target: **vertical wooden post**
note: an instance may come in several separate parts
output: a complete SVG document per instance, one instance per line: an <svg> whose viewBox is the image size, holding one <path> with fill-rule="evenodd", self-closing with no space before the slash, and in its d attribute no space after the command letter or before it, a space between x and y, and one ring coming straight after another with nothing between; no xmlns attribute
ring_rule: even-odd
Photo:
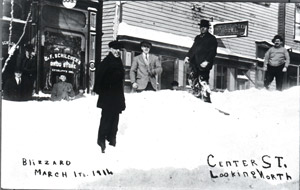
<svg viewBox="0 0 300 190"><path fill-rule="evenodd" d="M3 37L2 30L2 20L3 14L2 16L3 10L3 0L0 0L0 40L1 44L0 45L0 71L2 71L2 57L3 59L2 52L2 35ZM0 152L2 149L2 117L2 72L0 72ZM2 177L2 173L0 172L0 187L2 187L2 180L1 182ZM2 170L2 166L0 163L0 170L1 172ZM0 154L0 160L2 160L2 154Z"/></svg>
<svg viewBox="0 0 300 190"><path fill-rule="evenodd" d="M103 0L99 0L98 12L97 13L96 30L96 45L95 50L96 54L95 59L95 65L101 61L102 44L102 34L103 36L102 29L102 24L103 8Z"/></svg>

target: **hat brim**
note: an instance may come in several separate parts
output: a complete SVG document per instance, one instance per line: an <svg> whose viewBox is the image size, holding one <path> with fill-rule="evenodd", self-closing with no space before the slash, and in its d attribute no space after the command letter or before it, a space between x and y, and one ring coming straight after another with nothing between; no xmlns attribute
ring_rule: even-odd
<svg viewBox="0 0 300 190"><path fill-rule="evenodd" d="M147 41L144 41L140 43L140 46L147 46L152 47L152 44L151 43Z"/></svg>
<svg viewBox="0 0 300 190"><path fill-rule="evenodd" d="M197 24L201 27L210 27L211 25L212 24L206 25Z"/></svg>

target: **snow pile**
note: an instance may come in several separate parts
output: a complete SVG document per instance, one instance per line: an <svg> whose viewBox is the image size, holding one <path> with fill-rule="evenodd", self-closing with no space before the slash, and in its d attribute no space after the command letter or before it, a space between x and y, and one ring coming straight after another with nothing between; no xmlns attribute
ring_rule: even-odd
<svg viewBox="0 0 300 190"><path fill-rule="evenodd" d="M6 188L73 188L78 187L99 189L99 186L128 186L132 187L141 185L151 187L156 183L160 186L182 187L210 187L217 190L216 184L224 189L232 187L241 189L245 183L258 184L262 183L275 184L299 181L299 86L281 92L252 89L241 91L219 93L215 92L212 95L213 104L204 103L187 92L179 91L163 90L158 92L147 92L126 94L126 109L120 116L119 128L116 147L108 146L104 155L96 143L101 113L101 109L96 108L97 96L86 95L86 97L67 102L36 101L24 102L11 102L3 100L2 111L2 186ZM249 172L249 177L228 177L211 179L210 171L216 176L225 173ZM293 179L289 181L284 179L268 180L265 176L278 173L288 174ZM256 178L251 177L250 172L257 169L264 172L265 180L256 173ZM238 166L223 167L229 160L233 165L235 160L239 161ZM59 177L43 175L43 171L54 173L58 172ZM114 175L105 177L103 170L113 171ZM39 165L38 160L50 160L50 165L43 164ZM65 165L56 165L52 163L61 159ZM230 115L223 114L218 110L227 111ZM84 173L86 177L78 177L80 172ZM97 170L102 172L101 178L97 174ZM210 165L216 164L216 167L209 167L208 160ZM247 166L242 164L245 159ZM68 167L66 160L71 163ZM64 177L64 171L68 176ZM192 182L196 178L197 182ZM182 180L179 185L178 180Z"/></svg>

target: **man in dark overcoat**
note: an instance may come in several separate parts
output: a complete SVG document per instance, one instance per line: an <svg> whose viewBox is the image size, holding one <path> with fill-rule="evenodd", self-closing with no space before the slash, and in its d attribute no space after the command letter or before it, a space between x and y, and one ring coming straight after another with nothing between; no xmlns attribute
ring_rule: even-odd
<svg viewBox="0 0 300 190"><path fill-rule="evenodd" d="M23 54L20 56L19 57L18 63L20 68L22 68L23 73L23 77L25 77L27 78L29 82L27 89L33 93L34 85L36 79L37 73L36 75L37 69L37 63L34 48L31 44L27 44L24 46L25 52L25 54Z"/></svg>
<svg viewBox="0 0 300 190"><path fill-rule="evenodd" d="M200 26L200 35L195 36L194 42L192 46L187 54L185 58L185 63L189 63L189 65L191 69L191 76L195 79L199 77L200 81L206 86L203 88L209 89L208 83L209 79L209 73L213 66L214 59L217 53L217 48L218 44L215 36L214 36L208 32L208 30L210 26L210 24L208 20L201 20L199 24ZM205 101L210 102L210 92L208 92Z"/></svg>
<svg viewBox="0 0 300 190"><path fill-rule="evenodd" d="M119 116L120 113L125 110L125 101L123 85L124 78L125 72L122 61L120 57L120 51L123 47L121 43L117 41L113 41L109 43L110 53L104 58L102 62L98 63L96 66L95 79L94 92L99 95L97 105L97 107L102 109L100 124L98 134L98 139L97 143L101 148L104 154L106 146L105 141L106 139L112 147L116 145L116 135L118 130Z"/></svg>

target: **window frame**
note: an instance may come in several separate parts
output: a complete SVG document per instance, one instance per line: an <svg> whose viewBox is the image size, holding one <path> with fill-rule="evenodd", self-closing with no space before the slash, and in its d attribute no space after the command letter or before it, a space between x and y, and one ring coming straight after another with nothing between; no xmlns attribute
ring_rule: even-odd
<svg viewBox="0 0 300 190"><path fill-rule="evenodd" d="M295 41L299 41L300 43L300 3L298 3L298 5L297 3L295 7L294 20L294 39Z"/></svg>

